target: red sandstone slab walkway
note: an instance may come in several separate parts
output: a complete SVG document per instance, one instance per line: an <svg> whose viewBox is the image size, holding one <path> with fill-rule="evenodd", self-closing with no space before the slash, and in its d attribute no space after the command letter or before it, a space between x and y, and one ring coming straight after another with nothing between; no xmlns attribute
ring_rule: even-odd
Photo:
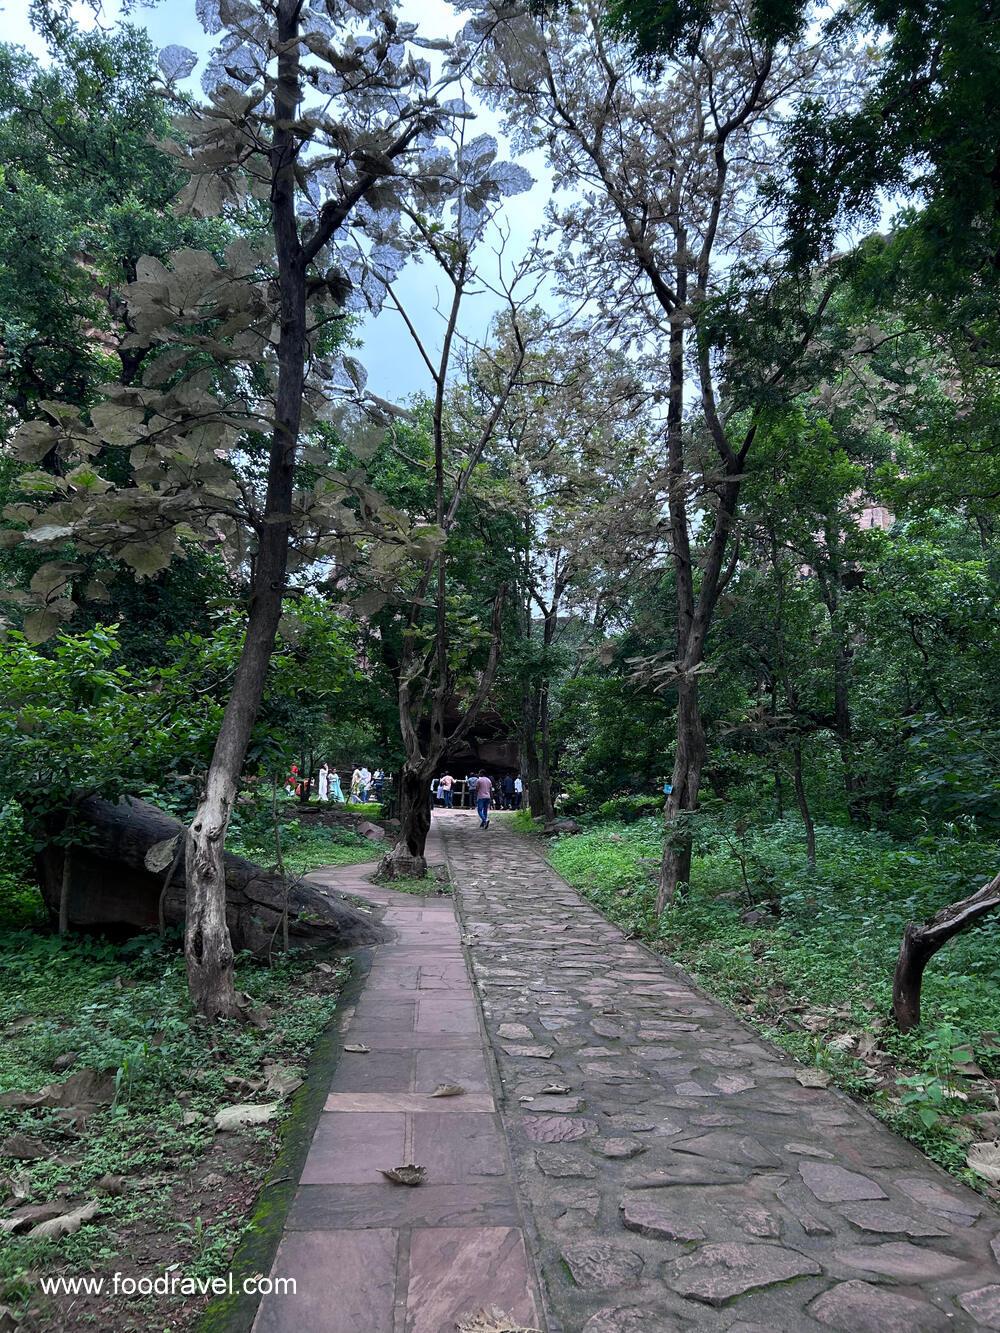
<svg viewBox="0 0 1000 1333"><path fill-rule="evenodd" d="M298 1281L298 1294L264 1299L254 1328L261 1333L456 1333L464 1315L495 1305L523 1326L553 1333L831 1333L936 1333L1000 1328L1000 1215L836 1091L801 1087L795 1065L697 988L687 974L626 938L563 882L532 847L496 821L484 832L471 812L436 816L434 845L447 851L462 932L450 901L410 898L366 885L361 874L338 872L328 881L383 903L396 938L379 949L362 997L347 1018L347 1041L366 1044L372 1053L341 1057L272 1271ZM412 1160L427 1167L427 1183L413 1190L388 1184L378 1170ZM465 1086L462 1098L428 1098L442 1081Z"/></svg>
<svg viewBox="0 0 1000 1333"><path fill-rule="evenodd" d="M497 1115L484 1035L451 898L419 898L370 885L363 870L321 873L320 881L380 904L394 938L378 948L360 1000L344 1018L346 1044L368 1046L370 1054L344 1053L334 1075L273 1266L274 1276L295 1279L296 1293L265 1297L254 1324L255 1333L452 1333L464 1318L495 1305L528 1327L538 1327L537 1305L504 1134ZM412 1161L426 1167L426 1183L414 1189L389 1183L380 1172ZM462 1096L434 1098L429 1095L441 1084L458 1084L466 1090Z"/></svg>

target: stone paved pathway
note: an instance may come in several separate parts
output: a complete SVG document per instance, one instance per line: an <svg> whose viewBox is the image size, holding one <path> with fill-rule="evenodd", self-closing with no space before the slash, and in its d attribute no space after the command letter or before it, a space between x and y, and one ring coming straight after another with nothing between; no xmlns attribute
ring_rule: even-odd
<svg viewBox="0 0 1000 1333"><path fill-rule="evenodd" d="M939 1330L1000 1329L1000 1215L837 1092L801 1087L795 1066L695 988L686 974L626 939L555 874L530 845L497 823L482 832L474 816L458 812L441 820L461 921L502 1085L498 1100L515 1165L519 1194L530 1204L529 1245L538 1262L548 1333L665 1333L669 1330L727 1329L734 1333L788 1333L832 1329L852 1333L935 1333Z"/></svg>
<svg viewBox="0 0 1000 1333"><path fill-rule="evenodd" d="M496 1304L530 1327L538 1325L539 1315L506 1143L494 1103L495 1071L491 1066L451 899L408 896L368 884L364 866L312 875L315 881L381 904L394 939L378 948L359 1002L342 1016L345 1044L368 1046L370 1054L342 1053L272 1268L273 1276L295 1279L296 1291L262 1299L253 1333L452 1333L461 1317ZM415 1188L391 1184L380 1172L411 1161L427 1167L427 1183ZM441 1084L459 1084L467 1090L463 1096L433 1098L428 1095ZM441 847L435 835L428 849L432 859Z"/></svg>

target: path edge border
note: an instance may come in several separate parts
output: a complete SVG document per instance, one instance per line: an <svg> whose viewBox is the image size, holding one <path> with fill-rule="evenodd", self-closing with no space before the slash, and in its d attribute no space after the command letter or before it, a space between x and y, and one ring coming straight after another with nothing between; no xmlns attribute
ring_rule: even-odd
<svg viewBox="0 0 1000 1333"><path fill-rule="evenodd" d="M230 1262L232 1292L209 1303L194 1325L194 1333L250 1333L261 1302L262 1294L242 1292L242 1281L254 1275L270 1276L310 1147L328 1095L330 1083L341 1058L347 1028L368 977L378 943L340 954L340 960L350 960L351 970L330 1020L321 1032L309 1058L302 1087L294 1095L289 1116L281 1128L279 1151L259 1192L243 1236Z"/></svg>

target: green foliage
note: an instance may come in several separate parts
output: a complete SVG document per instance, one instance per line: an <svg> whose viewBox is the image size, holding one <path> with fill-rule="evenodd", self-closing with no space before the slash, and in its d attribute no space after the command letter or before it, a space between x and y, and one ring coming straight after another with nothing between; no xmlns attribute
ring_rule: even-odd
<svg viewBox="0 0 1000 1333"><path fill-rule="evenodd" d="M50 1151L49 1158L27 1164L0 1158L0 1168L24 1181L30 1202L43 1202L64 1194L92 1196L97 1181L106 1174L124 1177L123 1193L103 1197L100 1215L76 1235L56 1241L7 1240L0 1255L0 1299L18 1306L36 1293L26 1274L57 1266L75 1271L108 1261L138 1229L144 1235L178 1230L177 1251L189 1271L224 1267L245 1222L239 1218L199 1226L199 1218L176 1219L170 1194L217 1140L211 1118L220 1107L238 1100L233 1087L256 1086L265 1059L293 1069L302 1064L335 1008L336 992L304 989L305 966L293 957L268 968L240 959L236 984L258 1005L270 1007L276 1017L266 1029L231 1022L212 1029L190 1013L183 961L174 944L140 935L124 948L94 938L54 938L23 931L6 931L0 940L0 1026L17 1025L6 1037L0 1091L33 1090L62 1077L52 1071L54 1058L73 1052L72 1070L86 1068L114 1072L117 1091L114 1105L91 1116L78 1134L54 1110L0 1110L0 1140L16 1131L40 1138Z"/></svg>
<svg viewBox="0 0 1000 1333"><path fill-rule="evenodd" d="M821 826L817 831L817 869L812 873L804 858L802 829L792 820L745 830L743 845L733 847L733 824L703 816L698 823L692 885L686 898L654 917L655 879L663 832L658 821L603 825L553 843L552 865L626 931L649 940L691 971L706 988L803 1061L828 1068L842 1086L860 1096L949 1169L961 1170L965 1160L954 1130L956 1116L969 1113L967 1063L971 1057L989 1075L1000 1068L995 1041L1000 1024L1000 919L986 918L975 930L957 937L930 963L924 982L922 1028L904 1037L889 1022L892 972L905 923L929 917L943 905L971 892L994 871L998 847L961 830L899 842L885 835ZM777 914L743 922L746 903L740 860L757 895L773 900ZM865 1040L876 1054L863 1061L856 1053Z"/></svg>
<svg viewBox="0 0 1000 1333"><path fill-rule="evenodd" d="M375 861L380 854L379 845L349 829L304 823L296 818L287 818L287 807L280 813L279 828L281 858L288 874L306 874L320 865L345 865ZM276 866L278 856L273 823L268 809L263 808L250 818L244 809L234 823L230 846L233 851L265 866Z"/></svg>

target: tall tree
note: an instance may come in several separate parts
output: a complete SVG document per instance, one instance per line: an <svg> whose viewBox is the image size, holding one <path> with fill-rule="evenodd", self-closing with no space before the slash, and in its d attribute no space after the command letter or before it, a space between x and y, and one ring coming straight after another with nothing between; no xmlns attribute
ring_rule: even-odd
<svg viewBox="0 0 1000 1333"><path fill-rule="evenodd" d="M563 238L558 269L565 289L591 297L621 344L641 354L652 393L665 405L663 429L669 538L676 590L676 644L658 672L677 692L677 731L659 900L660 908L690 876L691 841L685 830L686 814L696 809L707 747L698 694L715 610L736 565L733 543L742 477L763 414L793 388L830 294L782 277L772 264L767 208L756 185L777 167L776 131L787 107L837 74L820 48L759 38L747 29L738 6L714 7L687 47L651 72L628 46L610 37L601 6L591 4L550 22L485 6L481 14L498 20L481 81L506 110L511 127L525 143L543 136L558 184L577 187L579 197L554 213Z"/></svg>
<svg viewBox="0 0 1000 1333"><path fill-rule="evenodd" d="M199 217L266 205L270 240L257 250L242 241L228 247L223 268L205 250L180 250L167 266L151 258L140 262L128 298L138 338L158 348L139 383L122 387L88 416L58 405L20 431L20 450L34 459L55 448L71 463L59 499L40 514L29 504L9 516L32 525L23 538L51 550L68 538L125 559L141 575L163 568L183 539L217 540L225 532L252 563L245 639L199 805L187 837L186 959L193 1002L210 1018L238 1012L226 918L223 847L246 749L260 701L289 579L291 540L298 525L326 533L328 555L343 549L344 532L358 529L356 514L345 505L347 479L315 470L328 460L300 450L303 432L364 381L355 363L330 353L327 331L350 309L377 307L385 289L357 264L358 240L345 245L348 228L362 229L367 246L390 247L403 198L421 187L431 213L452 189L430 150L438 126L454 117L435 100L429 66L410 49L417 31L384 6L357 4L327 5L278 0L222 8L210 1L199 9L205 27L222 36L203 79L210 100L178 120L179 137L163 143L189 177L176 206ZM41 635L74 609L67 590L78 570L55 560L37 591L47 601L32 629ZM130 464L124 484L99 474L89 460L106 444L123 450ZM168 48L161 58L168 76L189 74L196 58L181 48ZM241 448L261 462L247 477Z"/></svg>

